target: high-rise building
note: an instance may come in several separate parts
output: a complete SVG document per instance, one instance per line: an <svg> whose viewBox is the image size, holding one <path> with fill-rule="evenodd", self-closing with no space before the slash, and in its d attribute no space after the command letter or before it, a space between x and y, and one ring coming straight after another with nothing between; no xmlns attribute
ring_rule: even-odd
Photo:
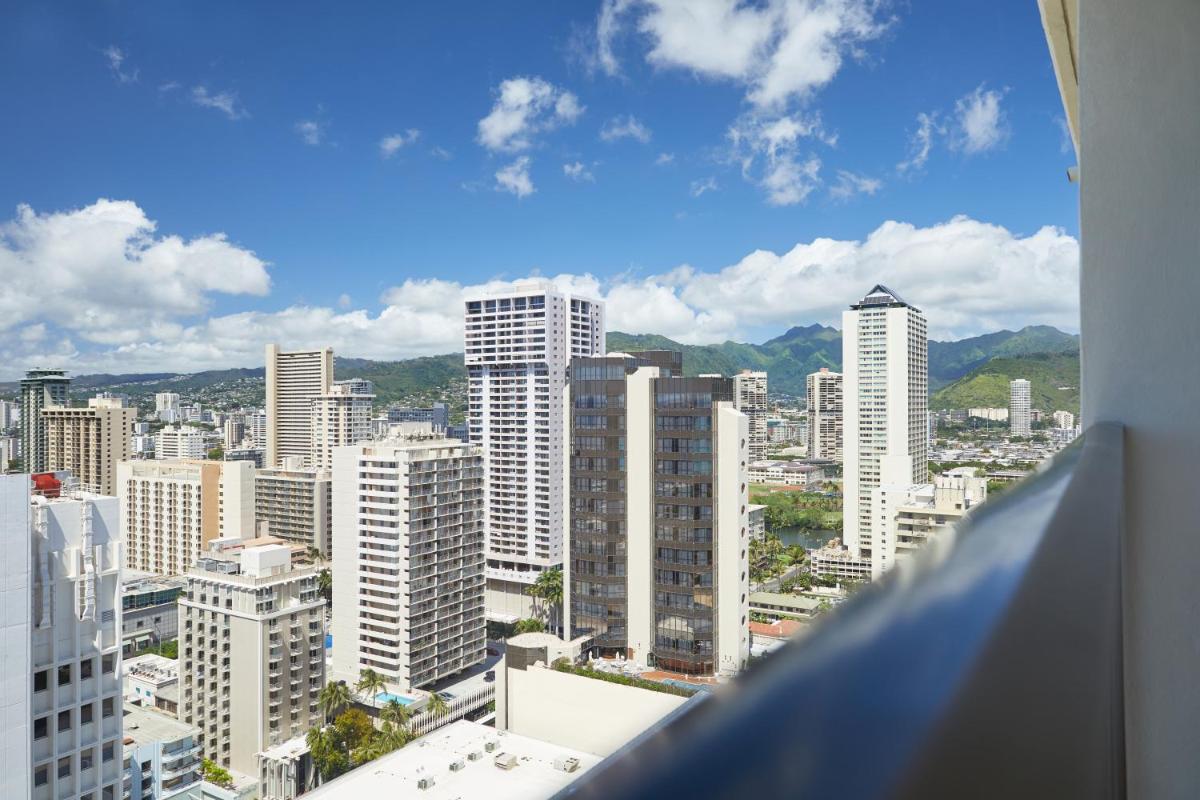
<svg viewBox="0 0 1200 800"><path fill-rule="evenodd" d="M885 286L877 285L861 300L843 312L843 384L844 424L843 471L844 523L842 541L850 556L869 569L874 555L875 522L871 514L873 490L882 484L914 485L928 483L928 447L927 414L928 395L927 328L924 315Z"/></svg>
<svg viewBox="0 0 1200 800"><path fill-rule="evenodd" d="M20 403L7 400L0 400L0 432L18 428L20 423Z"/></svg>
<svg viewBox="0 0 1200 800"><path fill-rule="evenodd" d="M543 570L562 564L565 519L563 477L565 425L563 402L567 367L572 357L602 354L606 343L603 304L554 290L546 281L519 282L512 290L469 297L465 302L465 361L468 372L468 421L470 441L484 447L487 501L486 531L489 617L511 621L532 611L526 590Z"/></svg>
<svg viewBox="0 0 1200 800"><path fill-rule="evenodd" d="M681 378L681 354L662 351L573 359L570 370L570 523L564 588L569 597L567 627L571 635L588 635L602 655L616 654L687 674L735 673L745 665L749 655L748 562L749 527L747 481L749 427L747 417L734 407L734 380L717 377Z"/></svg>
<svg viewBox="0 0 1200 800"><path fill-rule="evenodd" d="M307 466L310 462L313 446L311 430L312 400L330 391L333 383L334 361L332 347L319 350L284 352L275 344L267 344L266 352L266 466L278 467L286 456L299 456Z"/></svg>
<svg viewBox="0 0 1200 800"><path fill-rule="evenodd" d="M446 430L449 425L449 408L445 403L435 402L432 406L423 408L394 406L387 409L386 418L389 424L408 422L430 422L434 430Z"/></svg>
<svg viewBox="0 0 1200 800"><path fill-rule="evenodd" d="M0 476L0 573L5 589L3 623L5 680L0 681L0 704L4 709L5 733L0 748L4 768L0 773L0 797L37 800L121 797L122 778L120 545L116 499L66 487L52 474Z"/></svg>
<svg viewBox="0 0 1200 800"><path fill-rule="evenodd" d="M768 385L768 376L766 372L743 370L733 378L735 393L735 407L747 417L749 424L749 451L751 461L765 459L767 455L768 435L767 423L768 415L767 391Z"/></svg>
<svg viewBox="0 0 1200 800"><path fill-rule="evenodd" d="M807 442L807 455L809 459L823 459L838 462L843 461L843 374L832 372L827 368L821 368L818 372L807 375L807 409L808 419Z"/></svg>
<svg viewBox="0 0 1200 800"><path fill-rule="evenodd" d="M1014 379L1010 383L1009 423L1011 436L1028 436L1032 434L1032 422L1033 418L1031 402L1031 382L1025 379Z"/></svg>
<svg viewBox="0 0 1200 800"><path fill-rule="evenodd" d="M21 399L20 432L23 467L26 472L33 473L43 472L48 469L46 424L41 412L47 407L66 407L69 403L68 396L70 381L63 370L29 370L20 385Z"/></svg>
<svg viewBox="0 0 1200 800"><path fill-rule="evenodd" d="M311 426L312 448L308 465L318 469L327 469L331 468L332 450L337 447L366 441L371 438L371 417L374 395L354 392L350 385L339 382L313 399L311 405Z"/></svg>
<svg viewBox="0 0 1200 800"><path fill-rule="evenodd" d="M179 425L174 427L163 427L155 436L155 445L154 454L156 459L204 459L207 454L207 444L204 431L196 427Z"/></svg>
<svg viewBox="0 0 1200 800"><path fill-rule="evenodd" d="M118 463L130 457L131 433L137 410L125 404L123 399L110 397L90 398L88 408L46 407L41 413L46 433L46 450L45 459L48 470L69 470L85 489L109 496L116 496L116 468Z"/></svg>
<svg viewBox="0 0 1200 800"><path fill-rule="evenodd" d="M265 453L267 434L267 419L266 412L262 410L247 413L244 417L245 429L245 436L251 441L253 448L262 449Z"/></svg>
<svg viewBox="0 0 1200 800"><path fill-rule="evenodd" d="M325 683L324 626L325 602L318 590L316 568L293 568L287 545L269 544L213 550L201 557L187 574L188 587L179 600L180 636L179 650L180 670L179 720L200 729L199 740L205 757L245 775L257 774L256 753L301 734L322 722L317 698Z"/></svg>
<svg viewBox="0 0 1200 800"><path fill-rule="evenodd" d="M332 480L330 470L299 467L290 469L285 466L277 469L259 469L255 475L255 515L258 534L282 538L290 544L317 549L325 559L331 558L332 507L331 502Z"/></svg>
<svg viewBox="0 0 1200 800"><path fill-rule="evenodd" d="M155 394L155 415L159 420L168 424L174 424L182 421L180 399L180 395L176 393L163 392Z"/></svg>
<svg viewBox="0 0 1200 800"><path fill-rule="evenodd" d="M246 431L245 418L239 414L235 414L229 416L225 421L223 427L223 449L226 450L234 449L240 446L246 437Z"/></svg>
<svg viewBox="0 0 1200 800"><path fill-rule="evenodd" d="M225 538L248 539L254 537L254 467L249 461L171 460L128 460L118 465L117 480L121 509L121 526L125 547L125 565L128 569L164 575L177 575L186 572L208 548L211 541Z"/></svg>
<svg viewBox="0 0 1200 800"><path fill-rule="evenodd" d="M332 631L335 642L332 669L335 677L353 683L363 669L371 668L383 676L389 690L403 694L482 662L485 652L486 627L484 609L483 459L479 448L430 433L335 448L333 459L333 596Z"/></svg>
<svg viewBox="0 0 1200 800"><path fill-rule="evenodd" d="M1069 430L1075 428L1075 417L1073 413L1061 410L1057 410L1053 414L1054 427L1061 430Z"/></svg>

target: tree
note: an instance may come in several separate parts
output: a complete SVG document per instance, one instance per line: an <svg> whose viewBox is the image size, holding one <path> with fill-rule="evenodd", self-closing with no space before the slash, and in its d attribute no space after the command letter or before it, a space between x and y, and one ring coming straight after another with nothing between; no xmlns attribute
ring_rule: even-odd
<svg viewBox="0 0 1200 800"><path fill-rule="evenodd" d="M444 699L437 693L432 693L427 702L425 708L425 712L434 717L438 717L447 713L449 709Z"/></svg>
<svg viewBox="0 0 1200 800"><path fill-rule="evenodd" d="M541 632L545 630L545 624L539 620L534 618L519 619L515 626L515 631L517 634L533 632Z"/></svg>
<svg viewBox="0 0 1200 800"><path fill-rule="evenodd" d="M406 726L410 715L406 706L402 704L393 697L385 704L379 716L386 725L392 725L398 728L402 728Z"/></svg>
<svg viewBox="0 0 1200 800"><path fill-rule="evenodd" d="M201 765L203 779L226 789L232 788L233 784L233 778L229 771L210 759L204 758Z"/></svg>
<svg viewBox="0 0 1200 800"><path fill-rule="evenodd" d="M332 576L330 568L324 568L318 574L317 583L319 591L325 599L328 606L332 608Z"/></svg>
<svg viewBox="0 0 1200 800"><path fill-rule="evenodd" d="M348 755L341 748L332 727L328 726L310 729L306 737L315 769L321 781L326 782L332 780L350 769L351 765Z"/></svg>
<svg viewBox="0 0 1200 800"><path fill-rule="evenodd" d="M557 630L556 620L563 600L563 577L561 568L556 567L549 569L543 570L538 576L534 584L530 587L529 592L532 596L540 599L547 608L551 628Z"/></svg>
<svg viewBox="0 0 1200 800"><path fill-rule="evenodd" d="M224 451L223 447L218 446L207 452L207 456L209 460L222 460L224 457Z"/></svg>
<svg viewBox="0 0 1200 800"><path fill-rule="evenodd" d="M310 546L306 550L306 557L315 564L323 565L325 561L325 558L318 547Z"/></svg>
<svg viewBox="0 0 1200 800"><path fill-rule="evenodd" d="M383 677L371 668L361 669L358 682L355 687L358 691L368 696L371 700L373 707L376 703L376 696L387 688Z"/></svg>
<svg viewBox="0 0 1200 800"><path fill-rule="evenodd" d="M167 658L174 659L178 659L178 640L169 640L161 643L158 649L159 654Z"/></svg>
<svg viewBox="0 0 1200 800"><path fill-rule="evenodd" d="M345 751L352 752L369 742L376 732L370 718L360 709L352 708L339 715L332 726L335 738Z"/></svg>
<svg viewBox="0 0 1200 800"><path fill-rule="evenodd" d="M318 704L326 720L330 720L341 710L350 706L353 699L349 688L344 682L338 681L326 685L318 695Z"/></svg>

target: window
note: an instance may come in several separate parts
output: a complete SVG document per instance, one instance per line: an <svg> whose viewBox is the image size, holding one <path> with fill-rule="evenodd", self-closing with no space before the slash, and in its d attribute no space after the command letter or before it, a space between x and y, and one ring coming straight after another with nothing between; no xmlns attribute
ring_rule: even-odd
<svg viewBox="0 0 1200 800"><path fill-rule="evenodd" d="M81 772L92 768L94 760L93 750L84 750L80 756L80 770Z"/></svg>
<svg viewBox="0 0 1200 800"><path fill-rule="evenodd" d="M71 728L71 711L70 709L58 712L57 731L60 732L69 731Z"/></svg>
<svg viewBox="0 0 1200 800"><path fill-rule="evenodd" d="M94 664L93 659L89 658L81 661L80 664L80 679L83 680L93 678Z"/></svg>
<svg viewBox="0 0 1200 800"><path fill-rule="evenodd" d="M102 671L104 675L111 675L115 669L115 655L111 654L102 655Z"/></svg>
<svg viewBox="0 0 1200 800"><path fill-rule="evenodd" d="M71 758L69 757L59 758L57 769L57 776L61 779L71 776Z"/></svg>
<svg viewBox="0 0 1200 800"><path fill-rule="evenodd" d="M42 786L47 784L48 780L48 767L43 766L36 769L34 775L34 786Z"/></svg>
<svg viewBox="0 0 1200 800"><path fill-rule="evenodd" d="M102 749L102 761L106 763L112 761L114 757L114 742L106 742Z"/></svg>
<svg viewBox="0 0 1200 800"><path fill-rule="evenodd" d="M48 733L48 717L41 717L34 720L34 739L36 740L41 739L46 737Z"/></svg>
<svg viewBox="0 0 1200 800"><path fill-rule="evenodd" d="M58 670L57 685L61 687L70 684L71 680L71 665L67 664L59 667Z"/></svg>
<svg viewBox="0 0 1200 800"><path fill-rule="evenodd" d="M48 682L49 670L41 670L34 673L34 691L36 692L45 691L48 687Z"/></svg>
<svg viewBox="0 0 1200 800"><path fill-rule="evenodd" d="M86 704L80 708L80 724L82 725L91 723L93 720L94 712L94 708L92 704Z"/></svg>
<svg viewBox="0 0 1200 800"><path fill-rule="evenodd" d="M114 702L112 698L105 698L102 702L102 716L107 719L114 715Z"/></svg>

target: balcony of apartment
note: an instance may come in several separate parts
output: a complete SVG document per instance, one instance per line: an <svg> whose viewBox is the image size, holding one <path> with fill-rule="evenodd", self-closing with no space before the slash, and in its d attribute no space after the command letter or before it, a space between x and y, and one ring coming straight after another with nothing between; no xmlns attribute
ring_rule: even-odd
<svg viewBox="0 0 1200 800"><path fill-rule="evenodd" d="M1200 497L1194 476L1200 448L1200 365L1182 354L1200 338L1200 267L1200 91L1200 4L1192 0L1041 0L1043 20L1079 163L1081 230L1081 401L1085 434L1048 467L975 511L956 532L933 539L912 561L826 616L812 631L757 663L727 688L688 702L559 794L577 800L620 797L1055 798L1200 797L1200 693L1197 689L1196 609L1200 606Z"/></svg>

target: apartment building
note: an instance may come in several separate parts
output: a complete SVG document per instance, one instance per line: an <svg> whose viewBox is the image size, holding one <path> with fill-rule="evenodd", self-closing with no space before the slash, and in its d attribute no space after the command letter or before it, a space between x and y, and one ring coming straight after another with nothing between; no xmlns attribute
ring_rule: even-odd
<svg viewBox="0 0 1200 800"><path fill-rule="evenodd" d="M265 453L267 437L267 417L265 411L260 410L244 415L245 433L245 438L249 440L253 448L260 449Z"/></svg>
<svg viewBox="0 0 1200 800"><path fill-rule="evenodd" d="M438 402L429 407L403 407L397 406L389 407L386 412L386 423L393 424L408 422L430 422L434 431L445 430L449 427L449 409L447 404Z"/></svg>
<svg viewBox="0 0 1200 800"><path fill-rule="evenodd" d="M879 549L875 547L875 519L872 515L872 491L881 484L910 485L928 483L928 406L927 324L923 314L885 286L877 285L861 300L843 312L844 492L843 546L870 571L880 571L871 565Z"/></svg>
<svg viewBox="0 0 1200 800"><path fill-rule="evenodd" d="M1058 410L1053 412L1052 418L1055 428L1061 430L1071 430L1075 428L1075 415L1069 411Z"/></svg>
<svg viewBox="0 0 1200 800"><path fill-rule="evenodd" d="M1032 424L1034 417L1031 401L1031 383L1025 379L1014 379L1010 383L1009 424L1011 436L1030 436L1032 432Z"/></svg>
<svg viewBox="0 0 1200 800"><path fill-rule="evenodd" d="M843 456L843 375L822 367L818 372L809 374L806 381L808 425L807 434L807 454L809 459L822 459L842 463Z"/></svg>
<svg viewBox="0 0 1200 800"><path fill-rule="evenodd" d="M565 520L563 478L565 419L562 405L567 367L572 357L602 354L606 343L603 304L554 290L547 281L518 282L512 290L472 296L465 301L465 361L468 373L468 401L467 418L470 441L484 448L487 499L485 527L487 546L488 616L508 622L531 614L532 608L526 591L544 569L562 564Z"/></svg>
<svg viewBox="0 0 1200 800"><path fill-rule="evenodd" d="M324 635L325 603L318 590L316 568L292 568L289 546L275 544L257 545L253 541L231 547L221 543L197 561L188 574L188 587L180 599L180 720L201 730L198 738L204 756L245 775L257 774L256 753L305 732L322 721L316 698L325 684Z"/></svg>
<svg viewBox="0 0 1200 800"><path fill-rule="evenodd" d="M258 470L255 475L255 516L258 534L282 538L290 544L316 548L326 560L332 556L332 475L329 470L294 467L289 469L286 464L299 459L287 459L283 468Z"/></svg>
<svg viewBox="0 0 1200 800"><path fill-rule="evenodd" d="M20 422L20 403L7 400L0 400L0 431L7 431L19 428Z"/></svg>
<svg viewBox="0 0 1200 800"><path fill-rule="evenodd" d="M118 490L125 547L125 565L128 569L164 575L177 575L186 572L214 539L248 539L254 536L254 468L248 461L128 460L118 465Z"/></svg>
<svg viewBox="0 0 1200 800"><path fill-rule="evenodd" d="M20 421L21 454L25 471L31 473L45 472L48 468L47 453L48 444L46 424L41 412L48 407L65 407L69 405L69 392L70 380L62 370L37 369L28 371L20 383L21 410Z"/></svg>
<svg viewBox="0 0 1200 800"><path fill-rule="evenodd" d="M334 360L332 348L309 351L284 352L275 344L267 344L266 349L266 466L279 467L284 457L293 456L302 458L307 465L311 457L313 446L311 431L312 400L330 391L333 384Z"/></svg>
<svg viewBox="0 0 1200 800"><path fill-rule="evenodd" d="M950 527L987 500L987 479L968 475L936 475L932 483L906 486L885 484L873 490L872 515L876 521L877 539L877 554L872 563L872 577L876 578L919 549L931 538Z"/></svg>
<svg viewBox="0 0 1200 800"><path fill-rule="evenodd" d="M126 776L125 800L164 800L183 799L191 789L197 788L202 779L201 760L198 743L199 729L180 722L166 714L126 702L123 709L124 735L123 765Z"/></svg>
<svg viewBox="0 0 1200 800"><path fill-rule="evenodd" d="M155 458L167 460L176 459L204 459L207 455L207 442L204 433L201 429L190 426L177 425L173 427L163 427L155 436L155 445L154 452Z"/></svg>
<svg viewBox="0 0 1200 800"><path fill-rule="evenodd" d="M683 378L680 353L657 351L573 359L570 369L570 523L564 585L569 596L567 629L574 635L588 635L601 655L619 655L687 674L733 674L745 666L749 655L748 606L748 567L749 521L747 483L749 428L747 417L734 407L734 380L716 377Z"/></svg>
<svg viewBox="0 0 1200 800"><path fill-rule="evenodd" d="M484 459L478 447L428 433L336 448L333 457L333 597L332 630L335 643L332 666L334 677L353 683L362 669L371 668L383 676L389 690L403 695L481 662L485 653L486 626L484 614Z"/></svg>
<svg viewBox="0 0 1200 800"><path fill-rule="evenodd" d="M155 394L155 415L159 420L168 424L176 424L182 421L180 394L164 392Z"/></svg>
<svg viewBox="0 0 1200 800"><path fill-rule="evenodd" d="M137 411L120 398L108 397L97 397L89 399L87 408L72 408L53 406L42 409L41 414L46 434L45 462L49 471L67 470L85 489L109 496L116 495L116 468L118 463L130 457L131 433Z"/></svg>
<svg viewBox="0 0 1200 800"><path fill-rule="evenodd" d="M749 424L749 451L751 460L766 459L768 442L768 404L767 400L768 378L767 372L744 370L733 377L735 394L735 407L747 417Z"/></svg>
<svg viewBox="0 0 1200 800"><path fill-rule="evenodd" d="M223 450L230 450L239 447L246 438L246 429L245 418L241 415L235 414L229 416L225 421L222 428L223 440Z"/></svg>
<svg viewBox="0 0 1200 800"><path fill-rule="evenodd" d="M0 476L0 544L6 556L0 560L0 575L5 589L3 615L5 681L0 681L0 704L5 712L6 735L0 743L0 797L52 800L117 797L121 791L120 548L116 499L66 487L54 474Z"/></svg>
<svg viewBox="0 0 1200 800"><path fill-rule="evenodd" d="M311 425L312 447L308 464L318 469L327 469L331 467L333 449L340 446L359 443L370 439L372 407L375 396L357 391L352 384L339 382L313 399L311 405Z"/></svg>
<svg viewBox="0 0 1200 800"><path fill-rule="evenodd" d="M164 577L122 569L122 653L127 656L150 645L176 639L178 634L178 619L176 601L186 583L182 576Z"/></svg>

